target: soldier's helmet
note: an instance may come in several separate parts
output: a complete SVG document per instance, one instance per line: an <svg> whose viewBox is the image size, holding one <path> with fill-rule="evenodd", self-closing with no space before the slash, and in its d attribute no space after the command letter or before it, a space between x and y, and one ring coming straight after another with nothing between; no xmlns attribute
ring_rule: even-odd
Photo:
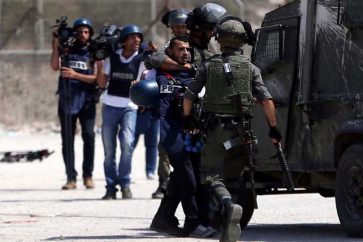
<svg viewBox="0 0 363 242"><path fill-rule="evenodd" d="M215 38L219 44L220 43L223 46L234 48L239 48L243 46L246 42L247 40L247 34L244 28L242 20L237 17L230 16L226 16L221 19L220 20L216 26L215 34Z"/></svg>
<svg viewBox="0 0 363 242"><path fill-rule="evenodd" d="M157 83L155 79L143 79L145 80L141 80L130 87L130 98L133 103L139 106L150 108L154 108L158 107L159 101L159 88Z"/></svg>
<svg viewBox="0 0 363 242"><path fill-rule="evenodd" d="M164 14L161 19L162 23L168 27L170 27L174 25L182 25L186 24L186 20L190 11L186 9L174 9Z"/></svg>
<svg viewBox="0 0 363 242"><path fill-rule="evenodd" d="M207 3L203 5L195 8L191 13L189 13L188 17L186 20L187 29L192 30L194 30L213 29L221 17L225 15L227 11L225 8L217 4L213 3Z"/></svg>

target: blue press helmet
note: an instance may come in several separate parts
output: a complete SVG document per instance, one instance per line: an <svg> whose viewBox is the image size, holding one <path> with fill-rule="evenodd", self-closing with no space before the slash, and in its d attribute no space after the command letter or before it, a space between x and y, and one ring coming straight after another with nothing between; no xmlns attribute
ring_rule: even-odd
<svg viewBox="0 0 363 242"><path fill-rule="evenodd" d="M139 106L150 108L157 108L159 103L159 88L157 83L155 79L143 79L131 86L129 95L132 102Z"/></svg>
<svg viewBox="0 0 363 242"><path fill-rule="evenodd" d="M73 24L73 29L74 31L77 27L81 26L85 26L88 27L90 31L90 35L92 36L94 32L93 26L91 21L89 19L83 18L78 18Z"/></svg>
<svg viewBox="0 0 363 242"><path fill-rule="evenodd" d="M133 34L135 33L140 34L141 38L141 42L143 42L143 33L141 29L141 28L136 25L130 24L132 25L127 25L122 28L121 30L120 37L120 41L121 43L125 42L126 39L128 35Z"/></svg>

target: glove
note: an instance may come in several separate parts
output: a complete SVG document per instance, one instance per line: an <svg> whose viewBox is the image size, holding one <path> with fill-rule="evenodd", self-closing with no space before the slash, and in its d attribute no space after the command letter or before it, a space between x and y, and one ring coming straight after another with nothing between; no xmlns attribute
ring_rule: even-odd
<svg viewBox="0 0 363 242"><path fill-rule="evenodd" d="M184 115L182 119L182 128L185 130L193 130L193 128L192 115Z"/></svg>
<svg viewBox="0 0 363 242"><path fill-rule="evenodd" d="M280 132L277 128L276 126L274 127L270 127L269 136L272 139L274 139L278 141L279 143L281 140L282 136Z"/></svg>

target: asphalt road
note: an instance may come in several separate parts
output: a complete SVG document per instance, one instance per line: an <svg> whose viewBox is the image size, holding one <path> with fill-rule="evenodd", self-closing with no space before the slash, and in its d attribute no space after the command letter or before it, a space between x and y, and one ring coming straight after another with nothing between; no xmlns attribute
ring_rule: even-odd
<svg viewBox="0 0 363 242"><path fill-rule="evenodd" d="M151 231L148 228L159 204L159 200L151 200L151 194L157 186L157 180L147 180L145 176L144 152L143 143L139 143L134 155L132 176L133 182L131 186L134 196L133 200L124 200L104 201L100 199L104 194L103 151L100 135L97 135L96 146L96 160L94 176L97 188L87 191L79 181L77 190L65 191L59 190L65 181L64 167L60 150L60 134L27 135L2 133L0 137L0 151L11 150L33 150L47 148L56 152L41 162L0 163L0 241L218 241L218 235L208 239L180 238L171 237ZM356 239L348 238L341 227L336 213L334 198L324 198L316 194L301 194L297 195L275 195L258 197L259 206L247 228L243 232L241 241L320 241L363 241ZM79 173L81 172L81 156L82 144L79 136L76 137L76 153L77 157L76 166ZM177 215L183 223L183 211L178 207Z"/></svg>

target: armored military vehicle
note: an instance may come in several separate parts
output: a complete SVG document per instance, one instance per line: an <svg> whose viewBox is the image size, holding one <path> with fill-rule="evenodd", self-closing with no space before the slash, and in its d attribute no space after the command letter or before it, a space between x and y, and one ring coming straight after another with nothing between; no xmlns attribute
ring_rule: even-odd
<svg viewBox="0 0 363 242"><path fill-rule="evenodd" d="M273 97L277 109L278 125L284 136L283 145L295 186L295 191L288 191L285 187L283 173L276 157L276 151L268 137L268 128L262 110L256 105L253 127L258 140L256 160L255 186L257 195L289 193L318 193L325 197L335 196L337 210L340 221L348 235L362 237L363 233L363 37L363 0L296 0L265 15L261 28L256 31L257 41L252 56L253 62L261 69L264 80ZM253 212L252 201L244 200L245 215L241 222L242 227L246 224Z"/></svg>

